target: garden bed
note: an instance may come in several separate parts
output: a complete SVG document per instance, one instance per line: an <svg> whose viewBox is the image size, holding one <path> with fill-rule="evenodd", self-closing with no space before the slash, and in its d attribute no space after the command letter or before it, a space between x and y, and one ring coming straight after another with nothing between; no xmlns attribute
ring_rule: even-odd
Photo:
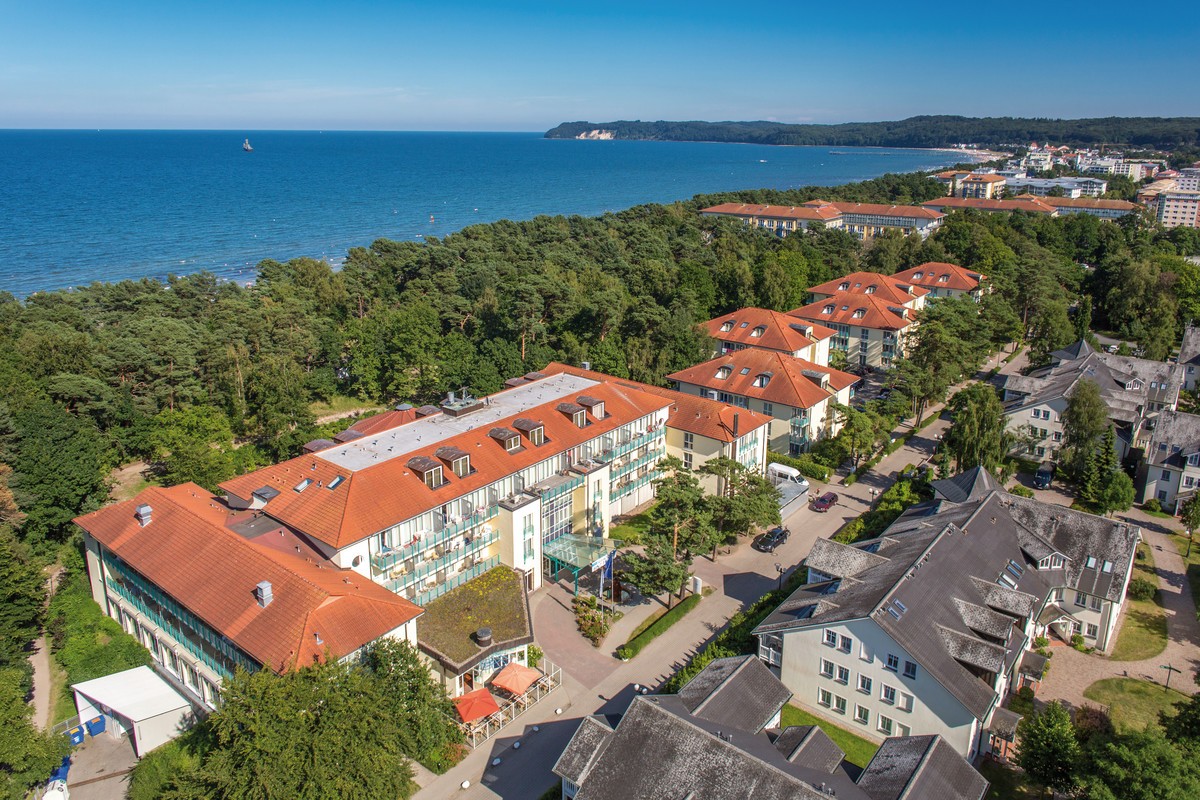
<svg viewBox="0 0 1200 800"><path fill-rule="evenodd" d="M635 632L626 643L618 649L617 653L619 657L626 660L634 657L652 641L681 619L701 601L702 595L693 594L683 600L646 625Z"/></svg>

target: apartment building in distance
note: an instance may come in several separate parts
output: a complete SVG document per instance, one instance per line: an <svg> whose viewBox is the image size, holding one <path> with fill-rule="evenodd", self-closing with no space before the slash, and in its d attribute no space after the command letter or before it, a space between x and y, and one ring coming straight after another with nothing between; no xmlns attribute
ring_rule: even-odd
<svg viewBox="0 0 1200 800"><path fill-rule="evenodd" d="M781 235L808 230L812 225L846 231L861 239L869 239L887 230L895 230L904 235L917 234L926 239L939 225L943 215L926 207L842 202L814 200L794 206L748 204L732 202L702 209L700 213L705 216L730 217L742 220L746 224L767 229Z"/></svg>
<svg viewBox="0 0 1200 800"><path fill-rule="evenodd" d="M1064 216L1072 214L1086 214L1109 220L1116 220L1138 210L1137 204L1122 200L1087 197L1076 198L1047 196L1038 199L1057 210L1057 216Z"/></svg>
<svg viewBox="0 0 1200 800"><path fill-rule="evenodd" d="M728 354L742 349L751 348L780 352L821 365L828 365L829 344L836 333L833 329L768 309L748 307L715 318L704 323L707 332L718 344L715 355Z"/></svg>
<svg viewBox="0 0 1200 800"><path fill-rule="evenodd" d="M1030 650L1032 639L1044 635L1068 639L1077 632L1087 644L1105 652L1112 646L1141 532L1136 526L1008 494L984 471L978 468L935 484L935 500L909 508L878 538L849 545L819 538L805 560L809 580L755 628L761 660L774 667L799 706L875 741L892 736L937 735L968 760L1010 739L1016 716L1000 704L1025 681L1041 679L1046 659Z"/></svg>
<svg viewBox="0 0 1200 800"><path fill-rule="evenodd" d="M778 352L744 348L668 375L679 391L686 395L695 395L750 410L771 418L769 448L776 452L797 454L805 451L818 439L835 435L841 429L841 419L834 409L835 404L848 405L853 395L853 388L859 379L854 375Z"/></svg>
<svg viewBox="0 0 1200 800"><path fill-rule="evenodd" d="M1057 216L1076 213L1088 214L1105 219L1116 219L1136 211L1137 205L1126 201L1101 199L1086 197L1075 198L1046 196L1020 195L1012 198L994 200L949 197L925 202L924 206L946 213L956 210L973 210L986 213L1009 213L1020 211Z"/></svg>
<svg viewBox="0 0 1200 800"><path fill-rule="evenodd" d="M1102 179L1091 177L1040 178L1027 176L1023 171L1014 170L1009 172L1002 171L998 173L1006 177L1006 195L1013 196L1023 194L1044 197L1058 190L1064 198L1101 197L1108 190L1108 182Z"/></svg>
<svg viewBox="0 0 1200 800"><path fill-rule="evenodd" d="M1181 227L1200 227L1200 191L1189 191L1177 190L1160 192L1156 197L1153 212L1158 223L1168 228Z"/></svg>
<svg viewBox="0 0 1200 800"><path fill-rule="evenodd" d="M898 272L892 277L901 282L927 290L926 301L948 297L969 297L977 303L982 299L982 282L987 279L984 274L951 263L941 262L926 262L916 267Z"/></svg>
<svg viewBox="0 0 1200 800"><path fill-rule="evenodd" d="M1005 177L996 173L986 172L977 173L951 170L935 174L933 178L946 187L948 196L990 199L999 197L1005 190L1007 182Z"/></svg>

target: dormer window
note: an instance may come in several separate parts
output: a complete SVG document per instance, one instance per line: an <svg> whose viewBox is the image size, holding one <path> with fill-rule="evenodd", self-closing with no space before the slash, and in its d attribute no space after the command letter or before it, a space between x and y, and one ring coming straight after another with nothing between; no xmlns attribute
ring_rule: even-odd
<svg viewBox="0 0 1200 800"><path fill-rule="evenodd" d="M756 376L753 382L753 386L757 388L763 388L767 386L772 376L766 373L764 373Z"/></svg>
<svg viewBox="0 0 1200 800"><path fill-rule="evenodd" d="M875 293L877 289L877 285L871 285L866 288L865 293L867 294L871 294Z"/></svg>
<svg viewBox="0 0 1200 800"><path fill-rule="evenodd" d="M728 378L732 371L730 367L726 366L721 366L717 371L715 377L720 380L724 380Z"/></svg>
<svg viewBox="0 0 1200 800"><path fill-rule="evenodd" d="M580 428L586 427L588 423L586 410L582 410L574 413L572 416L573 423Z"/></svg>
<svg viewBox="0 0 1200 800"><path fill-rule="evenodd" d="M849 282L844 282L838 286L839 291L847 291L850 286Z"/></svg>
<svg viewBox="0 0 1200 800"><path fill-rule="evenodd" d="M542 445L545 441L544 427L541 423L531 419L525 418L519 418L514 421L513 426L518 430L524 432L531 445L536 447Z"/></svg>
<svg viewBox="0 0 1200 800"><path fill-rule="evenodd" d="M598 420L602 420L606 417L604 401L599 399L587 396L581 396L577 398L578 404L590 410L592 418Z"/></svg>
<svg viewBox="0 0 1200 800"><path fill-rule="evenodd" d="M469 453L459 448L452 446L445 446L438 448L434 455L450 466L452 471L459 477L464 477L471 473L470 458Z"/></svg>
<svg viewBox="0 0 1200 800"><path fill-rule="evenodd" d="M941 275L938 280L941 283L948 283L949 275Z"/></svg>
<svg viewBox="0 0 1200 800"><path fill-rule="evenodd" d="M835 311L835 307L832 303L823 307L822 313L827 314L831 314Z"/></svg>
<svg viewBox="0 0 1200 800"><path fill-rule="evenodd" d="M507 452L512 453L519 451L521 448L521 442L520 435L512 429L501 427L490 429L488 435L504 447Z"/></svg>
<svg viewBox="0 0 1200 800"><path fill-rule="evenodd" d="M762 337L766 330L766 326L761 325L754 328L751 332L750 336L757 338Z"/></svg>
<svg viewBox="0 0 1200 800"><path fill-rule="evenodd" d="M720 328L720 332L728 332L732 330L734 326L735 322L731 320L723 323Z"/></svg>
<svg viewBox="0 0 1200 800"><path fill-rule="evenodd" d="M575 425L581 428L585 427L589 424L587 418L587 409L582 405L576 403L564 402L557 405L557 410L570 418Z"/></svg>
<svg viewBox="0 0 1200 800"><path fill-rule="evenodd" d="M914 281L919 281L922 277L923 273L919 271L915 273L913 277Z"/></svg>
<svg viewBox="0 0 1200 800"><path fill-rule="evenodd" d="M430 489L438 488L446 483L443 471L443 466L437 459L426 456L415 456L407 461L407 466L417 474Z"/></svg>
<svg viewBox="0 0 1200 800"><path fill-rule="evenodd" d="M853 314L853 318L858 319L862 319L865 315L865 309L860 309L855 310Z"/></svg>

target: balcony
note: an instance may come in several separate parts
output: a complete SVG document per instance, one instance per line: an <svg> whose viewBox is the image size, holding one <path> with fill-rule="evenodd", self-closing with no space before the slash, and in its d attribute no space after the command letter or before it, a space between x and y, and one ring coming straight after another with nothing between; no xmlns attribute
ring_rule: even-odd
<svg viewBox="0 0 1200 800"><path fill-rule="evenodd" d="M451 577L427 590L416 595L414 601L417 605L424 606L441 595L473 579L499 565L500 561L499 556L494 556Z"/></svg>
<svg viewBox="0 0 1200 800"><path fill-rule="evenodd" d="M610 462L652 441L663 437L663 428L658 428L617 443L614 447L602 451L598 454L593 456L593 460L605 462Z"/></svg>
<svg viewBox="0 0 1200 800"><path fill-rule="evenodd" d="M378 571L385 571L408 560L415 559L429 549L443 544L459 535L496 517L499 509L498 505L492 505L476 513L444 527L441 531L436 532L431 536L422 537L408 545L374 554L371 559L373 567Z"/></svg>
<svg viewBox="0 0 1200 800"><path fill-rule="evenodd" d="M659 473L655 471L650 471L646 475L623 484L614 486L612 490L610 499L613 500L619 499L629 494L644 485L659 477Z"/></svg>
<svg viewBox="0 0 1200 800"><path fill-rule="evenodd" d="M634 471L640 467L649 463L655 463L666 455L659 449L654 449L632 460L614 467L611 479L614 481Z"/></svg>
<svg viewBox="0 0 1200 800"><path fill-rule="evenodd" d="M384 585L391 591L398 594L433 575L435 585L445 583L450 569L469 558L473 558L499 539L499 532L494 530L473 538L468 545L435 558L414 564L411 568L401 566L399 574ZM439 572L443 573L442 581L436 580Z"/></svg>

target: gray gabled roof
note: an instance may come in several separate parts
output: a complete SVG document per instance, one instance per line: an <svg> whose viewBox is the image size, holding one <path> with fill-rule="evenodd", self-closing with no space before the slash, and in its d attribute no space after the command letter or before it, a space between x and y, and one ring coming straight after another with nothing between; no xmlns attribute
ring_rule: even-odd
<svg viewBox="0 0 1200 800"><path fill-rule="evenodd" d="M873 567L887 562L887 558L872 552L837 542L831 539L817 538L805 559L805 565L811 569L833 577L841 578L852 577Z"/></svg>
<svg viewBox="0 0 1200 800"><path fill-rule="evenodd" d="M1183 335L1178 361L1181 364L1197 363L1200 362L1200 327L1192 325L1188 325Z"/></svg>
<svg viewBox="0 0 1200 800"><path fill-rule="evenodd" d="M775 747L789 763L802 763L811 768L831 773L844 761L844 753L818 725L805 725L803 726L790 726L782 731L774 743Z"/></svg>
<svg viewBox="0 0 1200 800"><path fill-rule="evenodd" d="M966 471L947 479L933 481L931 485L935 492L935 495L952 503L961 503L979 499L989 492L999 488L995 479L987 470L979 465Z"/></svg>
<svg viewBox="0 0 1200 800"><path fill-rule="evenodd" d="M1151 428L1150 440L1145 450L1145 459L1148 464L1156 466L1166 466L1182 469L1186 464L1187 457L1200 451L1200 416L1177 411L1163 410L1155 416L1149 424Z"/></svg>
<svg viewBox="0 0 1200 800"><path fill-rule="evenodd" d="M584 718L552 769L553 772L577 784L584 782L592 766L603 753L613 735L613 730L602 718L591 716Z"/></svg>
<svg viewBox="0 0 1200 800"><path fill-rule="evenodd" d="M765 727L793 695L754 654L715 660L679 690L678 696L694 716L719 724L757 733Z"/></svg>
<svg viewBox="0 0 1200 800"><path fill-rule="evenodd" d="M939 735L888 738L869 762L858 782L858 786L873 800L981 800L989 787L987 781L964 760Z"/></svg>

